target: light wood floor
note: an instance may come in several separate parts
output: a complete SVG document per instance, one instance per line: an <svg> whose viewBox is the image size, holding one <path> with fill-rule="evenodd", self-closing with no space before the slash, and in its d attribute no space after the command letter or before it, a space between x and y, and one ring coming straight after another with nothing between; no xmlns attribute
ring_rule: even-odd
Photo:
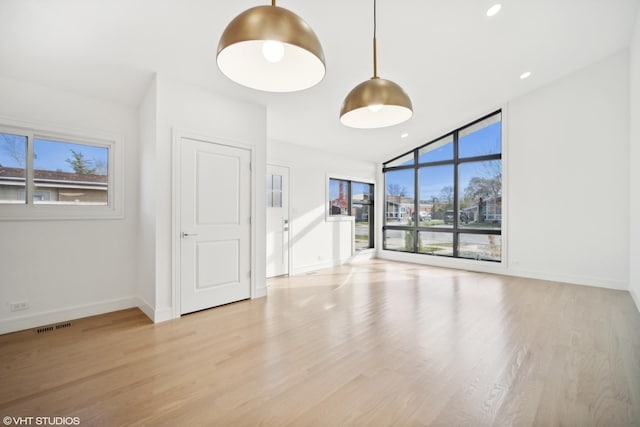
<svg viewBox="0 0 640 427"><path fill-rule="evenodd" d="M74 321L72 327L41 334L30 331L0 336L0 416L78 416L83 426L163 425L170 426L220 425L225 426L262 425L278 426L403 425L454 426L458 425L617 426L640 425L640 316L627 292L376 261L270 281L269 298L242 302L187 316L154 326L136 309Z"/></svg>

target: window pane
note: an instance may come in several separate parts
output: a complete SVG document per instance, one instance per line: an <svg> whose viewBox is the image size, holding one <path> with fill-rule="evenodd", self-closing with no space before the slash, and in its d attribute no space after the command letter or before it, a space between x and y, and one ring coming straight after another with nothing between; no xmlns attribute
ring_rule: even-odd
<svg viewBox="0 0 640 427"><path fill-rule="evenodd" d="M419 152L418 162L423 163L447 160L453 160L453 136L449 135L420 149Z"/></svg>
<svg viewBox="0 0 640 427"><path fill-rule="evenodd" d="M420 226L425 227L429 227L436 226L440 227L445 226L445 213L449 210L453 210L454 196L454 188L453 165L445 165L441 166L424 167L419 169L420 207Z"/></svg>
<svg viewBox="0 0 640 427"><path fill-rule="evenodd" d="M274 190L273 193L273 205L272 207L278 208L282 208L282 191L278 190Z"/></svg>
<svg viewBox="0 0 640 427"><path fill-rule="evenodd" d="M267 175L266 184L266 204L268 208L273 206L273 176L271 175Z"/></svg>
<svg viewBox="0 0 640 427"><path fill-rule="evenodd" d="M281 208L283 203L282 198L282 176L278 175L267 175L267 190L266 199L267 207L271 208L273 207L277 208Z"/></svg>
<svg viewBox="0 0 640 427"><path fill-rule="evenodd" d="M491 161L464 163L459 166L459 192L460 228L501 229L502 211L501 176L502 163L500 159Z"/></svg>
<svg viewBox="0 0 640 427"><path fill-rule="evenodd" d="M0 203L26 204L26 170L27 148L27 136L0 133Z"/></svg>
<svg viewBox="0 0 640 427"><path fill-rule="evenodd" d="M105 147L39 139L34 139L34 180L35 188L33 199L34 204L65 204L108 205L108 169L109 149Z"/></svg>
<svg viewBox="0 0 640 427"><path fill-rule="evenodd" d="M414 240L415 232L406 230L384 230L384 247L385 249L401 251L414 252Z"/></svg>
<svg viewBox="0 0 640 427"><path fill-rule="evenodd" d="M363 204L365 205L360 205L354 204L352 208L353 214L355 218L355 243L356 251L373 247L371 240L370 231L371 205Z"/></svg>
<svg viewBox="0 0 640 427"><path fill-rule="evenodd" d="M373 185L365 183L356 182L352 182L351 185L352 199L352 203L370 203L373 199Z"/></svg>
<svg viewBox="0 0 640 427"><path fill-rule="evenodd" d="M419 232L419 242L418 251L421 253L444 256L453 256L453 233Z"/></svg>
<svg viewBox="0 0 640 427"><path fill-rule="evenodd" d="M273 189L281 191L282 189L282 176L278 175L274 175L272 176L273 180Z"/></svg>
<svg viewBox="0 0 640 427"><path fill-rule="evenodd" d="M501 261L501 238L502 206L501 111L467 126L413 151L416 162L409 153L385 164L385 199L384 248L388 249L444 256L497 261ZM389 170L393 165L402 169Z"/></svg>
<svg viewBox="0 0 640 427"><path fill-rule="evenodd" d="M412 216L415 208L414 201L415 188L414 177L414 169L406 170L390 171L385 173L385 224L400 225L413 225Z"/></svg>
<svg viewBox="0 0 640 427"><path fill-rule="evenodd" d="M329 203L330 215L349 215L348 208L348 193L349 181L330 179L329 184Z"/></svg>
<svg viewBox="0 0 640 427"><path fill-rule="evenodd" d="M384 164L384 167L393 167L402 166L413 165L414 163L414 152L404 155L397 159L390 162Z"/></svg>
<svg viewBox="0 0 640 427"><path fill-rule="evenodd" d="M458 149L460 158L481 156L501 153L501 114L499 113L482 121L463 129L459 133L459 145Z"/></svg>
<svg viewBox="0 0 640 427"><path fill-rule="evenodd" d="M501 261L501 235L474 234L459 234L459 257L480 260Z"/></svg>

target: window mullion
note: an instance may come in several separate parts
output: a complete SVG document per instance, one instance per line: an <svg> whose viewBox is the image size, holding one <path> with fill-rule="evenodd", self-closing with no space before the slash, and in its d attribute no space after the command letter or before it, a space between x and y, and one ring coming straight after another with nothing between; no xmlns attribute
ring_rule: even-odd
<svg viewBox="0 0 640 427"><path fill-rule="evenodd" d="M459 247L459 235L458 231L459 223L459 214L458 197L459 193L458 189L459 183L459 132L455 131L453 134L453 167L454 171L453 199L453 219L452 223L453 229L453 257L457 258L459 255L458 245Z"/></svg>
<svg viewBox="0 0 640 427"><path fill-rule="evenodd" d="M347 215L349 216L353 216L352 214L353 210L352 205L352 182L348 180L347 191Z"/></svg>
<svg viewBox="0 0 640 427"><path fill-rule="evenodd" d="M34 167L34 134L30 132L27 136L27 157L25 162L26 174L25 196L27 205L33 205L33 196L35 189L34 176L35 178Z"/></svg>
<svg viewBox="0 0 640 427"><path fill-rule="evenodd" d="M417 148L414 152L414 211L412 215L413 219L414 226L413 235L413 245L414 243L413 252L418 254L419 243L418 245L419 232L418 234L419 216L420 197L419 190L419 169L417 165L418 161L418 151Z"/></svg>

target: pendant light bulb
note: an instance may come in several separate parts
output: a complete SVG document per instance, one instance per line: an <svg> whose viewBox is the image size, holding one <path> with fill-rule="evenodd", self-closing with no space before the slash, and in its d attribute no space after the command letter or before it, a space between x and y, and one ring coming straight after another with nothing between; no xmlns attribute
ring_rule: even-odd
<svg viewBox="0 0 640 427"><path fill-rule="evenodd" d="M282 61L284 54L284 47L282 43L278 41L272 40L265 40L262 46L262 54L266 60L272 63L276 63Z"/></svg>
<svg viewBox="0 0 640 427"><path fill-rule="evenodd" d="M383 107L383 104L379 103L372 103L374 104L369 104L367 108L369 108L367 109L373 113L375 113L381 111Z"/></svg>

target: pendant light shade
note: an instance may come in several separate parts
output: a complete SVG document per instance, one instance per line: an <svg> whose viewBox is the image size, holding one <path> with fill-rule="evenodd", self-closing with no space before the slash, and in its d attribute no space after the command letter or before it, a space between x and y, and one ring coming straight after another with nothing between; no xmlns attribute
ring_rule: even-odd
<svg viewBox="0 0 640 427"><path fill-rule="evenodd" d="M380 128L398 124L410 119L414 111L409 97L399 85L392 81L380 78L377 74L377 51L376 28L376 1L374 0L374 26L373 49L373 77L359 84L348 94L343 103L340 114L340 120L344 125L355 128Z"/></svg>
<svg viewBox="0 0 640 427"><path fill-rule="evenodd" d="M237 83L255 89L272 92L289 92L302 90L314 86L322 80L326 71L323 49L316 35L309 25L297 15L286 9L275 5L275 0L272 0L272 6L260 6L249 9L239 15L228 24L220 39L217 52L217 64L222 73Z"/></svg>
<svg viewBox="0 0 640 427"><path fill-rule="evenodd" d="M412 116L412 104L410 98L399 85L389 80L374 77L356 86L345 98L340 115L340 120L344 125L355 128L378 128L390 126L406 121Z"/></svg>

